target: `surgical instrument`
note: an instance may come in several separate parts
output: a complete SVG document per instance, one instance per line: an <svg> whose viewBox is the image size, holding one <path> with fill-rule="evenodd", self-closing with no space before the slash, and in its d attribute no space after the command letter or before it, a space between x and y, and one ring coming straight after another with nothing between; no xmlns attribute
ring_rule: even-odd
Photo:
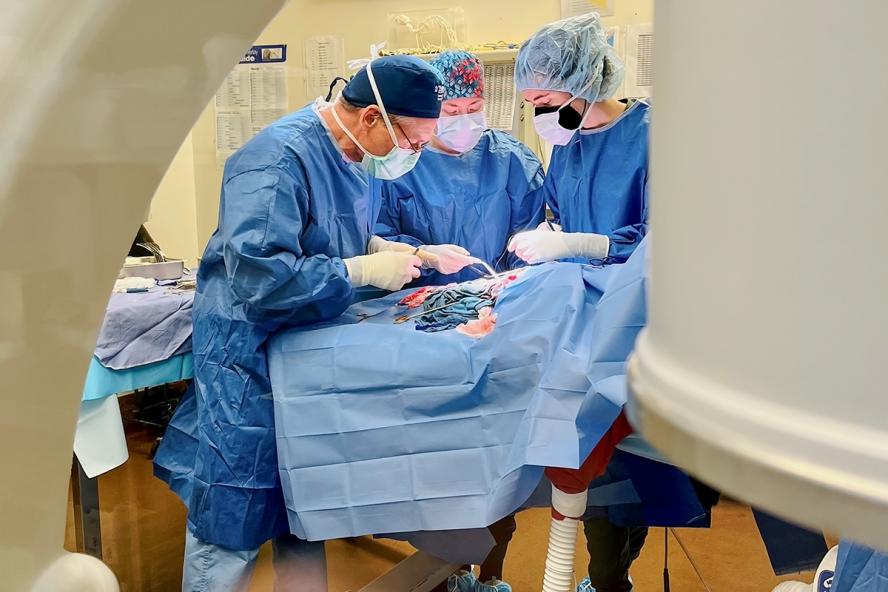
<svg viewBox="0 0 888 592"><path fill-rule="evenodd" d="M429 313L449 308L460 303L458 300L435 308L433 308L409 315L404 315L397 317L394 321L395 324L402 324L409 321L422 316Z"/></svg>
<svg viewBox="0 0 888 592"><path fill-rule="evenodd" d="M496 272L494 268L492 267L486 262L476 257L473 257L474 263L471 265L479 265L483 266L490 276L495 276L497 272Z"/></svg>

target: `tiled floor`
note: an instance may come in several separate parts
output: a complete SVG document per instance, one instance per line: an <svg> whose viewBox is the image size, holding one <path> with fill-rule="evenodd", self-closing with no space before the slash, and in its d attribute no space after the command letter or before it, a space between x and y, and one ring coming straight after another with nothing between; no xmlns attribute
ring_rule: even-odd
<svg viewBox="0 0 888 592"><path fill-rule="evenodd" d="M130 460L123 466L100 478L104 559L118 575L123 592L173 592L179 589L184 532L184 507L163 483L153 478L149 455L156 431L127 422ZM772 573L749 508L734 502L722 502L714 511L713 528L705 530L683 530L678 531L713 592L768 592L780 581ZM327 545L328 553L329 591L334 592L354 591L384 572L412 551L408 544L368 539L331 541ZM548 526L548 511L534 510L519 515L519 527L510 549L506 564L506 576L516 592L535 592L539 590L544 563ZM632 575L639 592L663 590L663 529L654 529L641 556L633 568ZM705 591L674 539L669 541L669 563L672 590L683 592ZM268 553L263 552L250 592L271 591L273 578ZM576 574L584 574L587 557L581 535ZM73 545L72 522L69 518L68 549ZM809 581L814 577L807 574L803 577Z"/></svg>

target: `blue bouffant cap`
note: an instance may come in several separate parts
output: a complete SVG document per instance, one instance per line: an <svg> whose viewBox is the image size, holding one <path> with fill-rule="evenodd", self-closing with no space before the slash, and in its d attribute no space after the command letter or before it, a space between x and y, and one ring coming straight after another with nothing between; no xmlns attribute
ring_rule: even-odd
<svg viewBox="0 0 888 592"><path fill-rule="evenodd" d="M544 26L522 45L516 60L515 73L516 88L520 91L531 89L560 91L576 95L593 103L611 98L617 91L624 77L624 65L613 48L608 44L604 28L597 13L587 14L562 20Z"/></svg>
<svg viewBox="0 0 888 592"><path fill-rule="evenodd" d="M414 56L383 56L373 60L370 66L385 109L390 114L399 116L435 119L439 117L444 94L443 82L438 73L426 62ZM342 91L342 96L351 104L360 107L378 104L371 87L365 66L351 80Z"/></svg>

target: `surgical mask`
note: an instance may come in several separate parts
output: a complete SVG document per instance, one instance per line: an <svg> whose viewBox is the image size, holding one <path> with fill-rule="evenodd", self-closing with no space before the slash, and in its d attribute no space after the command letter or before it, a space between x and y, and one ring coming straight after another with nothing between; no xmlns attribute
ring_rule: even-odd
<svg viewBox="0 0 888 592"><path fill-rule="evenodd" d="M541 138L554 145L565 145L570 141L581 125L585 112L579 114L570 104L590 87L594 81L590 81L576 94L559 107L540 107L535 109L534 124L536 131Z"/></svg>
<svg viewBox="0 0 888 592"><path fill-rule="evenodd" d="M449 149L463 154L473 149L478 143L487 126L485 114L481 111L476 113L441 117L438 121L436 138Z"/></svg>
<svg viewBox="0 0 888 592"><path fill-rule="evenodd" d="M557 112L559 125L564 128L570 130L575 130L579 128L582 123L583 118L583 114L578 111L568 104L567 106L557 106L535 107L535 115L542 115L550 113Z"/></svg>
<svg viewBox="0 0 888 592"><path fill-rule="evenodd" d="M421 153L400 147L389 117L386 111L373 75L371 63L367 63L367 72L369 81L374 94L383 120L393 143L393 147L386 155L380 156L374 155L364 148L352 133L343 124L334 106L331 111L334 119L346 135L364 154L360 165L369 175L382 180L394 180L411 171L415 166Z"/></svg>

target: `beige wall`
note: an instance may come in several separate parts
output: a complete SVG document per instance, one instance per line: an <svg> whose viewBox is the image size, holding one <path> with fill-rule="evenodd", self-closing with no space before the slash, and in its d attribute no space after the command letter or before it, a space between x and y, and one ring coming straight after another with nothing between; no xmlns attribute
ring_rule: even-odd
<svg viewBox="0 0 888 592"><path fill-rule="evenodd" d="M195 194L195 171L192 135L190 132L176 154L152 200L148 219L145 225L157 243L161 245L167 256L186 260L187 264L193 264L198 256L198 246L197 215Z"/></svg>
<svg viewBox="0 0 888 592"><path fill-rule="evenodd" d="M314 98L306 95L303 74L304 62L303 49L305 38L318 35L336 35L344 38L346 59L368 56L369 44L385 40L388 34L387 14L400 11L439 8L446 5L437 0L291 0L260 36L256 43L288 43L289 88L290 108L296 110ZM183 195L182 209L194 208L194 240L182 241L200 253L217 225L221 167L216 163L213 112L211 104L203 113L192 131L193 192L192 205L186 205L183 198L189 192L187 175L171 175L170 183L181 181L186 185L181 189L169 187L163 194L159 191L152 214L157 216L150 228L170 237L174 232L167 232L166 225L183 223L176 215L167 213L165 209L178 207L179 200L170 199L172 195ZM474 0L452 4L464 8L470 44L500 41L521 41L542 25L559 18L560 0ZM602 20L609 26L653 21L653 0L614 0L615 15ZM182 164L188 160L187 155L182 155ZM173 166L180 165L178 157Z"/></svg>

